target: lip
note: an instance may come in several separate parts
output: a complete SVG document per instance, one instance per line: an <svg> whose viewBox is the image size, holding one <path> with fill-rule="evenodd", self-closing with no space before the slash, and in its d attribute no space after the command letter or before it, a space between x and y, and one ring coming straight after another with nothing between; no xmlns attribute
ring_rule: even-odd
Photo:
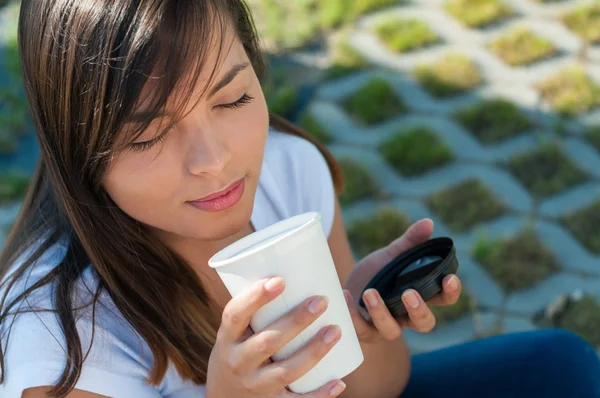
<svg viewBox="0 0 600 398"><path fill-rule="evenodd" d="M226 210L236 205L241 199L243 195L245 187L245 178L242 178L223 190L193 201L189 201L188 203L197 208L203 211L212 212L218 212Z"/></svg>
<svg viewBox="0 0 600 398"><path fill-rule="evenodd" d="M233 190L238 186L245 180L243 178L239 180L234 182L224 190L211 194L199 199L194 200L193 202L207 202L220 197L224 196L228 193Z"/></svg>

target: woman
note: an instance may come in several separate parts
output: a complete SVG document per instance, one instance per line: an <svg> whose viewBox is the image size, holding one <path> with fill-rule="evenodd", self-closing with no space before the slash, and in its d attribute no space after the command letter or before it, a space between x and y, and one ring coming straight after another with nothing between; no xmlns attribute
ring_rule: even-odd
<svg viewBox="0 0 600 398"><path fill-rule="evenodd" d="M26 90L42 152L30 191L0 259L0 276L3 281L0 320L2 335L2 397L209 397L282 397L295 396L284 387L312 367L339 340L340 330L332 324L288 360L272 363L269 356L317 318L327 307L326 299L313 297L260 333L251 334L247 326L252 313L285 290L285 281L277 277L261 281L243 294L232 298L206 262L214 253L236 240L285 217L314 209L323 213L323 224L366 359L362 366L342 381L334 380L306 397L395 397L412 388L420 396L439 393L430 383L431 360L412 371L425 377L409 381L412 363L400 331L408 326L425 333L434 327L435 319L427 305L412 290L403 295L411 316L394 321L375 290L364 294L372 322L360 315L355 303L367 281L394 256L428 239L433 227L430 220L418 221L400 238L354 265L336 196L342 186L340 171L326 150L288 122L268 113L259 81L263 67L251 18L242 0L110 0L23 0L19 26L21 59ZM457 276L446 278L443 293L427 304L450 305L457 301L461 288ZM558 335L553 340L587 348L571 335ZM570 377L566 385L581 384L581 378ZM581 352L575 358L594 363Z"/></svg>

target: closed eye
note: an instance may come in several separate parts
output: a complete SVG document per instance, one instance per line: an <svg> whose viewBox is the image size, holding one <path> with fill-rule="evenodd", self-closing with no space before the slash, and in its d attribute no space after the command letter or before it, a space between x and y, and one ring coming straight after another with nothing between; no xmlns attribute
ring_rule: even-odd
<svg viewBox="0 0 600 398"><path fill-rule="evenodd" d="M244 93L241 98L236 101L232 103L226 104L217 105L216 107L218 108L227 109L236 109L241 107L252 102L254 99L253 97L246 93Z"/></svg>

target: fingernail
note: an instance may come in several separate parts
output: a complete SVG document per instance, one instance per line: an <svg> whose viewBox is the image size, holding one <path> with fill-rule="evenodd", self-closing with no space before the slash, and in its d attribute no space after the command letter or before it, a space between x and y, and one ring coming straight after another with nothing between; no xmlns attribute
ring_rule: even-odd
<svg viewBox="0 0 600 398"><path fill-rule="evenodd" d="M417 296L414 291L410 290L403 294L403 297L406 303L412 308L417 308L419 305L419 300Z"/></svg>
<svg viewBox="0 0 600 398"><path fill-rule="evenodd" d="M327 302L327 298L323 296L319 296L311 300L308 307L309 312L315 315L319 313L325 309Z"/></svg>
<svg viewBox="0 0 600 398"><path fill-rule="evenodd" d="M280 290L283 286L283 279L280 277L275 277L270 279L266 282L264 286L267 291L272 293Z"/></svg>
<svg viewBox="0 0 600 398"><path fill-rule="evenodd" d="M335 397L339 396L346 388L346 384L342 381L338 381L330 390L329 392L330 396Z"/></svg>
<svg viewBox="0 0 600 398"><path fill-rule="evenodd" d="M457 277L453 275L453 276L450 277L448 283L448 287L449 287L451 291L456 291L458 288L458 284Z"/></svg>
<svg viewBox="0 0 600 398"><path fill-rule="evenodd" d="M325 332L323 336L323 339L326 344L331 344L335 342L340 336L340 332L341 332L340 328L337 326L333 326L328 328Z"/></svg>
<svg viewBox="0 0 600 398"><path fill-rule="evenodd" d="M378 303L378 299L376 294L375 291L371 290L369 290L365 293L365 297L367 301L369 306L372 308L376 307Z"/></svg>

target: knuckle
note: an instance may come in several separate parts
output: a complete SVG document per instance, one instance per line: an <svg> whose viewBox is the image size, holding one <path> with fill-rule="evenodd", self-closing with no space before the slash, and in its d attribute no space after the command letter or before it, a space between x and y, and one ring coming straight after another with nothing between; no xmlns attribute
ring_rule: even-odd
<svg viewBox="0 0 600 398"><path fill-rule="evenodd" d="M223 310L222 317L222 321L224 324L239 325L242 321L242 316L230 306L228 306Z"/></svg>
<svg viewBox="0 0 600 398"><path fill-rule="evenodd" d="M423 333L427 333L433 330L436 324L436 320L434 316L430 315L423 320L421 330Z"/></svg>
<svg viewBox="0 0 600 398"><path fill-rule="evenodd" d="M389 331L387 338L392 341L397 340L401 335L402 334L400 328L397 328L390 332Z"/></svg>
<svg viewBox="0 0 600 398"><path fill-rule="evenodd" d="M236 375L240 375L242 372L243 368L243 364L239 356L237 355L232 355L228 358L227 363L227 365L232 373Z"/></svg>
<svg viewBox="0 0 600 398"><path fill-rule="evenodd" d="M257 386L256 378L248 377L244 378L242 378L241 384L243 389L249 393L253 394L259 392Z"/></svg>
<svg viewBox="0 0 600 398"><path fill-rule="evenodd" d="M309 351L309 355L312 361L315 362L321 359L329 350L329 346L326 345L323 341L319 339L315 342L313 346Z"/></svg>
<svg viewBox="0 0 600 398"><path fill-rule="evenodd" d="M281 366L277 368L276 369L275 374L275 378L278 383L284 386L290 384L294 381L293 376L291 372L288 368Z"/></svg>
<svg viewBox="0 0 600 398"><path fill-rule="evenodd" d="M258 354L268 355L269 356L275 351L278 337L275 333L263 333L257 336L257 346L256 350Z"/></svg>

